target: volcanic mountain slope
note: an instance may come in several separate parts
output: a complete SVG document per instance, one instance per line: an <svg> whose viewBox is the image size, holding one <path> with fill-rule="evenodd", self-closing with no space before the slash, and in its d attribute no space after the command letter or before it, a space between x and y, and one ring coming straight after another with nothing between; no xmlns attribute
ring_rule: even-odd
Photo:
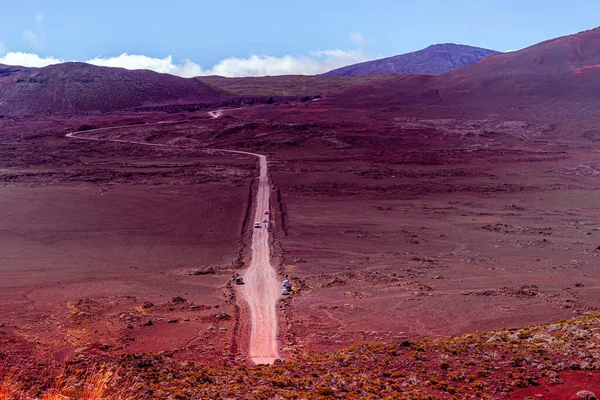
<svg viewBox="0 0 600 400"><path fill-rule="evenodd" d="M418 51L381 59L365 62L344 67L327 72L323 76L357 76L383 74L442 74L458 68L472 64L492 54L498 54L498 51L464 45L448 43L446 44L437 44Z"/></svg>
<svg viewBox="0 0 600 400"><path fill-rule="evenodd" d="M376 109L382 111L422 113L438 111L442 113L454 112L459 109L479 114L534 114L539 116L552 115L597 115L600 104L600 28L543 42L519 51L490 56L474 64L439 76L409 75L385 82L349 89L332 95L326 103L340 107Z"/></svg>
<svg viewBox="0 0 600 400"><path fill-rule="evenodd" d="M335 76L331 77L321 76L293 75L282 75L280 76L244 77L204 76L195 78L211 87L226 94L242 96L309 96L322 95L330 92L367 84L382 80L395 78L395 75L348 76Z"/></svg>
<svg viewBox="0 0 600 400"><path fill-rule="evenodd" d="M225 97L195 79L186 79L166 74L162 74L146 70L137 70L133 71L120 68L99 67L83 63L64 63L40 68L0 65L0 115L26 115L47 113L58 114L94 111L110 111L148 105L157 105L179 103L201 103L217 101Z"/></svg>

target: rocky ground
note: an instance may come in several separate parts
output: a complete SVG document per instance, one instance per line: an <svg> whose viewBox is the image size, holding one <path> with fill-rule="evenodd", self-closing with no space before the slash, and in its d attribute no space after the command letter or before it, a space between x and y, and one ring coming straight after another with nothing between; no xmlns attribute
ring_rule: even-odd
<svg viewBox="0 0 600 400"><path fill-rule="evenodd" d="M28 368L16 381L8 373L0 386L10 398L42 397L58 393L78 398L94 389L102 398L171 399L235 398L280 399L319 399L324 398L365 399L504 399L595 399L599 390L599 315L595 314L553 324L496 330L488 333L474 333L437 340L426 339L418 340L398 339L384 343L361 344L342 350L318 353L289 362L277 362L273 365L226 367L178 361L171 353L112 356L102 349L82 349L76 361L53 367L23 359L18 361L21 367L25 362ZM9 358L4 363L10 367L14 361ZM80 384L68 386L74 381Z"/></svg>
<svg viewBox="0 0 600 400"><path fill-rule="evenodd" d="M597 269L599 216L596 179L600 148L579 122L504 119L492 116L481 119L392 117L359 110L351 115L285 105L232 111L217 119L208 119L204 112L11 119L1 119L0 209L4 212L0 229L4 279L0 315L5 355L24 359L37 351L84 363L92 353L110 360L123 354L169 353L168 368L181 368L172 363L197 361L239 366L245 364L245 316L230 283L246 259L244 223L255 167L253 160L202 150L206 148L246 149L268 155L273 186L273 262L297 290L281 302L281 345L288 363L270 368L309 368L297 374L296 395L308 387L314 394L329 386L339 398L350 383L336 384L334 370L368 365L371 349L398 352L404 342L421 343L433 355L408 361L395 364L399 375L377 377L387 384L351 392L362 398L394 383L407 394L426 384L430 396L452 396L441 387L470 387L455 393L498 398L539 382L549 398L564 398L545 374L552 370L566 377L564 388L583 390L595 363L564 373L576 357L555 350L552 369L539 363L533 366L494 364L498 371L470 379L469 359L449 363L449 370L466 367L465 379L449 376L445 368L425 370L442 362L436 346L455 335L517 327L505 334L596 312L600 298ZM173 146L156 147L110 142L80 142L63 138L66 132L118 125L130 126L89 133L85 136ZM292 389L258 369L239 369L238 384L255 379L283 396ZM351 361L329 366L333 381L305 381L304 373L319 374L315 361L352 354ZM210 378L211 390L227 390L233 382L219 376ZM527 335L503 349L508 353L535 341ZM597 342L595 333L581 341L566 340L568 347ZM388 362L381 352L372 362ZM336 349L341 353L315 355Z"/></svg>
<svg viewBox="0 0 600 400"><path fill-rule="evenodd" d="M228 363L238 355L239 308L232 296L231 284L244 260L242 237L255 167L254 161L245 157L227 156L178 148L170 149L102 142L87 142L64 138L64 134L85 124L66 120L58 128L52 121L39 118L26 121L2 119L0 183L0 206L2 217L0 232L1 283L0 300L0 323L9 330L5 345L29 343L29 348L61 358L75 358L80 349L96 347L118 352L173 351L185 358ZM107 123L115 125L131 121L115 117Z"/></svg>

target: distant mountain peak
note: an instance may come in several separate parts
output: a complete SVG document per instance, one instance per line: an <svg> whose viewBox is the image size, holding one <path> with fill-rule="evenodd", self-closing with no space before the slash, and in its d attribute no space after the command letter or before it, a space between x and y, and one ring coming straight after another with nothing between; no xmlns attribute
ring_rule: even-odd
<svg viewBox="0 0 600 400"><path fill-rule="evenodd" d="M384 109L389 112L404 112L411 109L417 114L435 113L446 116L458 113L473 115L508 115L565 116L569 115L598 117L600 112L600 30L596 28L584 32L547 40L517 51L503 53L441 75L407 75L383 82L378 82L341 91L333 94L318 105L331 104L338 108Z"/></svg>
<svg viewBox="0 0 600 400"><path fill-rule="evenodd" d="M472 46L451 43L432 44L422 50L352 65L333 70L322 75L327 76L356 76L386 74L442 74L461 67L472 64L490 55L500 53L496 51Z"/></svg>

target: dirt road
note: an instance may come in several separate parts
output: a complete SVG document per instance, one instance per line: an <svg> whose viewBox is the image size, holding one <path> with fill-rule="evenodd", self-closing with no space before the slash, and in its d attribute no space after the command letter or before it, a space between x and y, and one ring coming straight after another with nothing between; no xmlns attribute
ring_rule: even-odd
<svg viewBox="0 0 600 400"><path fill-rule="evenodd" d="M241 294L248 304L251 320L251 331L249 355L253 362L257 364L271 363L279 357L277 335L278 329L276 305L280 297L281 286L276 271L270 264L270 246L268 228L268 223L262 223L263 218L270 218L263 212L269 209L269 201L270 191L267 172L267 160L264 155L240 152L259 157L260 163L260 171L254 221L259 222L262 227L254 229L252 237L252 256L250 265L243 275L245 283L240 289Z"/></svg>
<svg viewBox="0 0 600 400"><path fill-rule="evenodd" d="M250 313L251 331L249 349L249 357L255 364L265 364L274 362L279 356L279 346L277 338L278 330L278 322L276 306L280 296L281 286L276 272L270 263L270 247L268 227L269 223L262 223L263 218L269 219L270 215L263 214L265 210L269 210L269 202L270 192L266 156L259 154L233 150L211 149L205 150L243 154L258 157L260 169L257 193L254 210L254 218L252 222L256 221L260 223L261 228L253 228L250 267L242 274L245 284L239 287L239 292L247 303ZM69 138L97 141L108 141L128 143L159 147L179 147L173 145L157 144L116 139L101 139L83 136L81 134L117 128L119 127L110 127L89 130L82 132L73 132L65 135ZM163 123L159 122L146 125L153 125ZM220 114L212 115L216 119Z"/></svg>

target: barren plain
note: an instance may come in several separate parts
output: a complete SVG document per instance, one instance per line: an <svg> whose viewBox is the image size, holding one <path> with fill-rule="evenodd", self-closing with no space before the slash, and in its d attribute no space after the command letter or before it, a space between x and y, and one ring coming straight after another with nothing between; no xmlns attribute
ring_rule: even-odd
<svg viewBox="0 0 600 400"><path fill-rule="evenodd" d="M280 356L289 361L356 344L452 337L457 334L553 322L597 311L600 213L596 181L600 170L600 146L574 123L496 118L422 118L359 112L337 118L335 112L317 115L310 104L295 109L288 105L227 111L212 119L207 113L151 114L2 119L1 222L2 293L0 317L4 356L20 357L42 353L54 358L85 360L88 354L162 353L181 361L193 360L226 365L248 364L249 314L233 283L249 259L251 199L258 170L255 158L207 150L219 148L267 154L272 188L271 262L296 289L278 305ZM64 134L78 130L95 141L68 139ZM583 378L574 373L571 384L575 388ZM172 147L145 146L129 142L168 145ZM95 132L90 129L105 126L116 127Z"/></svg>
<svg viewBox="0 0 600 400"><path fill-rule="evenodd" d="M68 122L56 129L48 119L30 120L23 123L3 119L0 209L2 213L0 249L2 264L0 320L4 338L18 348L52 353L61 358L72 358L87 348L97 347L113 351L164 351L187 352L186 357L228 361L237 346L236 304L231 298L231 279L242 262L242 236L256 163L250 157L203 152L180 148L160 148L121 143L80 141L63 137L65 133L80 127L79 122ZM176 133L177 127L171 126L168 131Z"/></svg>

